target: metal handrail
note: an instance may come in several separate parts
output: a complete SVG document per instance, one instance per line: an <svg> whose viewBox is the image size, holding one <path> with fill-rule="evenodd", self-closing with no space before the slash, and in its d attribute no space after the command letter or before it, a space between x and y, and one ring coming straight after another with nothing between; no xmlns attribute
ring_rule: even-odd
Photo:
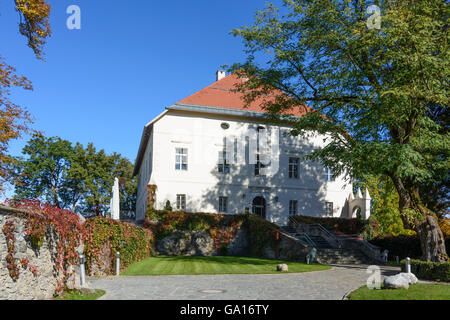
<svg viewBox="0 0 450 320"><path fill-rule="evenodd" d="M300 235L304 237L307 243L308 244L313 247L317 248L317 244L308 236L308 234L300 232L297 232L297 228L296 230L296 235ZM293 216L290 216L289 219L295 226L297 226L299 225L298 221L295 220ZM302 242L304 242L300 240L301 239L298 239Z"/></svg>
<svg viewBox="0 0 450 320"><path fill-rule="evenodd" d="M339 239L337 239L335 235L330 232L330 231L325 228L320 224L308 224L311 226L317 227L323 232L329 236L330 238L336 242L339 248L343 247Z"/></svg>
<svg viewBox="0 0 450 320"><path fill-rule="evenodd" d="M360 237L360 235L359 234L349 235L335 235L325 228L320 224L308 224L308 226L312 226L317 227L323 232L326 234L336 242L339 248L343 247L342 246L341 240L350 239L355 239L355 237ZM378 249L379 251L380 247L374 245L365 240L361 240L357 239L359 244L360 243L361 243L370 250L373 251ZM295 226L296 227L301 224L292 216L290 216L289 219ZM309 238L309 237L305 232L305 236ZM314 243L314 242L311 238L310 240Z"/></svg>
<svg viewBox="0 0 450 320"><path fill-rule="evenodd" d="M308 226L320 227L319 228L320 230L326 234L333 240L337 243L338 247L341 248L342 246L340 242L336 237L320 224L308 224ZM300 223L293 217L295 216L291 216L290 215L289 220L296 226L300 225ZM311 238L310 240L314 243L314 242ZM305 235L309 237L305 232ZM315 247L317 246L316 244Z"/></svg>
<svg viewBox="0 0 450 320"><path fill-rule="evenodd" d="M362 243L367 247L373 250L376 249L380 249L380 247L372 244L366 240L362 239L360 239L360 235L359 234L355 234L353 235L336 235L336 237L344 240L349 239L353 239L358 240Z"/></svg>
<svg viewBox="0 0 450 320"><path fill-rule="evenodd" d="M295 216L289 216L289 221L294 223L294 225L298 225L300 223L293 217Z"/></svg>
<svg viewBox="0 0 450 320"><path fill-rule="evenodd" d="M309 240L307 238L306 241L303 241L303 240L293 236L294 235L292 235L280 230L279 232L285 236L291 238L296 241L300 242L302 245L307 246L315 246L315 244L308 236ZM314 244L311 244L309 241L310 241ZM300 234L299 232L298 234Z"/></svg>
<svg viewBox="0 0 450 320"><path fill-rule="evenodd" d="M296 235L298 234L304 237L305 238L307 243L313 247L316 247L317 249L317 244L307 235L309 234L303 233L296 233Z"/></svg>

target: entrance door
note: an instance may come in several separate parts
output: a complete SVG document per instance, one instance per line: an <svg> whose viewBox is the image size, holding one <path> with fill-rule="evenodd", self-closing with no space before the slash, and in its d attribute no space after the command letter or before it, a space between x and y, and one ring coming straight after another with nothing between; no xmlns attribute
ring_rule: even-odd
<svg viewBox="0 0 450 320"><path fill-rule="evenodd" d="M256 214L265 219L266 219L266 202L264 198L260 196L253 198L252 209L252 213Z"/></svg>

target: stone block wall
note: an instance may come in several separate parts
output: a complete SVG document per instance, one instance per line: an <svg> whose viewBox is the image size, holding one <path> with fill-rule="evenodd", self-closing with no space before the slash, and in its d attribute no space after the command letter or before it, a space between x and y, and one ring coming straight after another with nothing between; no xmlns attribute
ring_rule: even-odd
<svg viewBox="0 0 450 320"><path fill-rule="evenodd" d="M202 256L211 256L224 254L215 248L213 239L208 232L202 231L196 231L178 230L156 243L156 249L159 254L176 256L177 255L193 256L197 255ZM279 232L279 240L276 245L267 245L262 251L261 258L286 260L304 262L308 253L310 248L306 247L294 239ZM227 246L226 255L233 256L248 256L250 251L249 248L249 229L241 225L237 231L235 236Z"/></svg>
<svg viewBox="0 0 450 320"><path fill-rule="evenodd" d="M49 227L42 244L39 249L34 247L27 237L26 232L26 218L22 217L27 213L20 210L0 206L0 300L48 299L52 298L58 285L58 281L62 278L62 274L56 270L55 261L57 246L57 235ZM3 231L5 224L10 220L14 225L14 257L19 273L18 279L14 281L10 274L6 257L8 253L6 234ZM68 288L79 288L80 285L79 266L71 266L68 271L75 271L69 279L68 284ZM77 250L81 253L83 249L82 243ZM24 267L21 262L28 260L28 264ZM33 273L34 267L36 271Z"/></svg>

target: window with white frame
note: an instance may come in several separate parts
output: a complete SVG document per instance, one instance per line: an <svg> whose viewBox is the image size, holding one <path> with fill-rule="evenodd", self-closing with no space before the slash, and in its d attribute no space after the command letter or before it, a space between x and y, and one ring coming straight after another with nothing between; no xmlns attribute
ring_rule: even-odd
<svg viewBox="0 0 450 320"><path fill-rule="evenodd" d="M219 197L219 213L227 213L228 201L228 197Z"/></svg>
<svg viewBox="0 0 450 320"><path fill-rule="evenodd" d="M290 200L289 203L289 215L297 215L298 213L298 201L296 200Z"/></svg>
<svg viewBox="0 0 450 320"><path fill-rule="evenodd" d="M177 194L176 199L176 206L177 210L182 211L184 211L186 208L186 195L184 194Z"/></svg>
<svg viewBox="0 0 450 320"><path fill-rule="evenodd" d="M293 157L289 157L289 178L293 178L297 179L299 176L298 172L299 166L299 158Z"/></svg>
<svg viewBox="0 0 450 320"><path fill-rule="evenodd" d="M333 172L331 168L325 167L324 170L323 174L325 181L334 181L333 174Z"/></svg>
<svg viewBox="0 0 450 320"><path fill-rule="evenodd" d="M176 148L175 163L175 169L177 170L181 170L186 171L188 168L188 149L186 148Z"/></svg>
<svg viewBox="0 0 450 320"><path fill-rule="evenodd" d="M265 155L261 153L264 148L265 147L260 145L260 131L264 132L265 128L261 126L260 125L257 129L257 133L256 152L256 161L254 173L256 177L257 176L261 175L262 171L261 169L265 167L265 164L261 161L265 159Z"/></svg>
<svg viewBox="0 0 450 320"><path fill-rule="evenodd" d="M228 174L230 170L230 166L227 160L227 155L226 151L219 151L219 155L218 170L219 173Z"/></svg>
<svg viewBox="0 0 450 320"><path fill-rule="evenodd" d="M325 202L325 215L328 216L333 216L333 202Z"/></svg>

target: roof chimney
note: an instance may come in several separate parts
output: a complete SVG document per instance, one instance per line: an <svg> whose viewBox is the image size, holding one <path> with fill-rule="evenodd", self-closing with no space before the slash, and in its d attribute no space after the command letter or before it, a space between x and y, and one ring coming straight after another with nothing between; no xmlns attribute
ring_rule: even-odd
<svg viewBox="0 0 450 320"><path fill-rule="evenodd" d="M223 70L218 70L216 73L216 81L218 81L222 79L226 76L226 72Z"/></svg>

